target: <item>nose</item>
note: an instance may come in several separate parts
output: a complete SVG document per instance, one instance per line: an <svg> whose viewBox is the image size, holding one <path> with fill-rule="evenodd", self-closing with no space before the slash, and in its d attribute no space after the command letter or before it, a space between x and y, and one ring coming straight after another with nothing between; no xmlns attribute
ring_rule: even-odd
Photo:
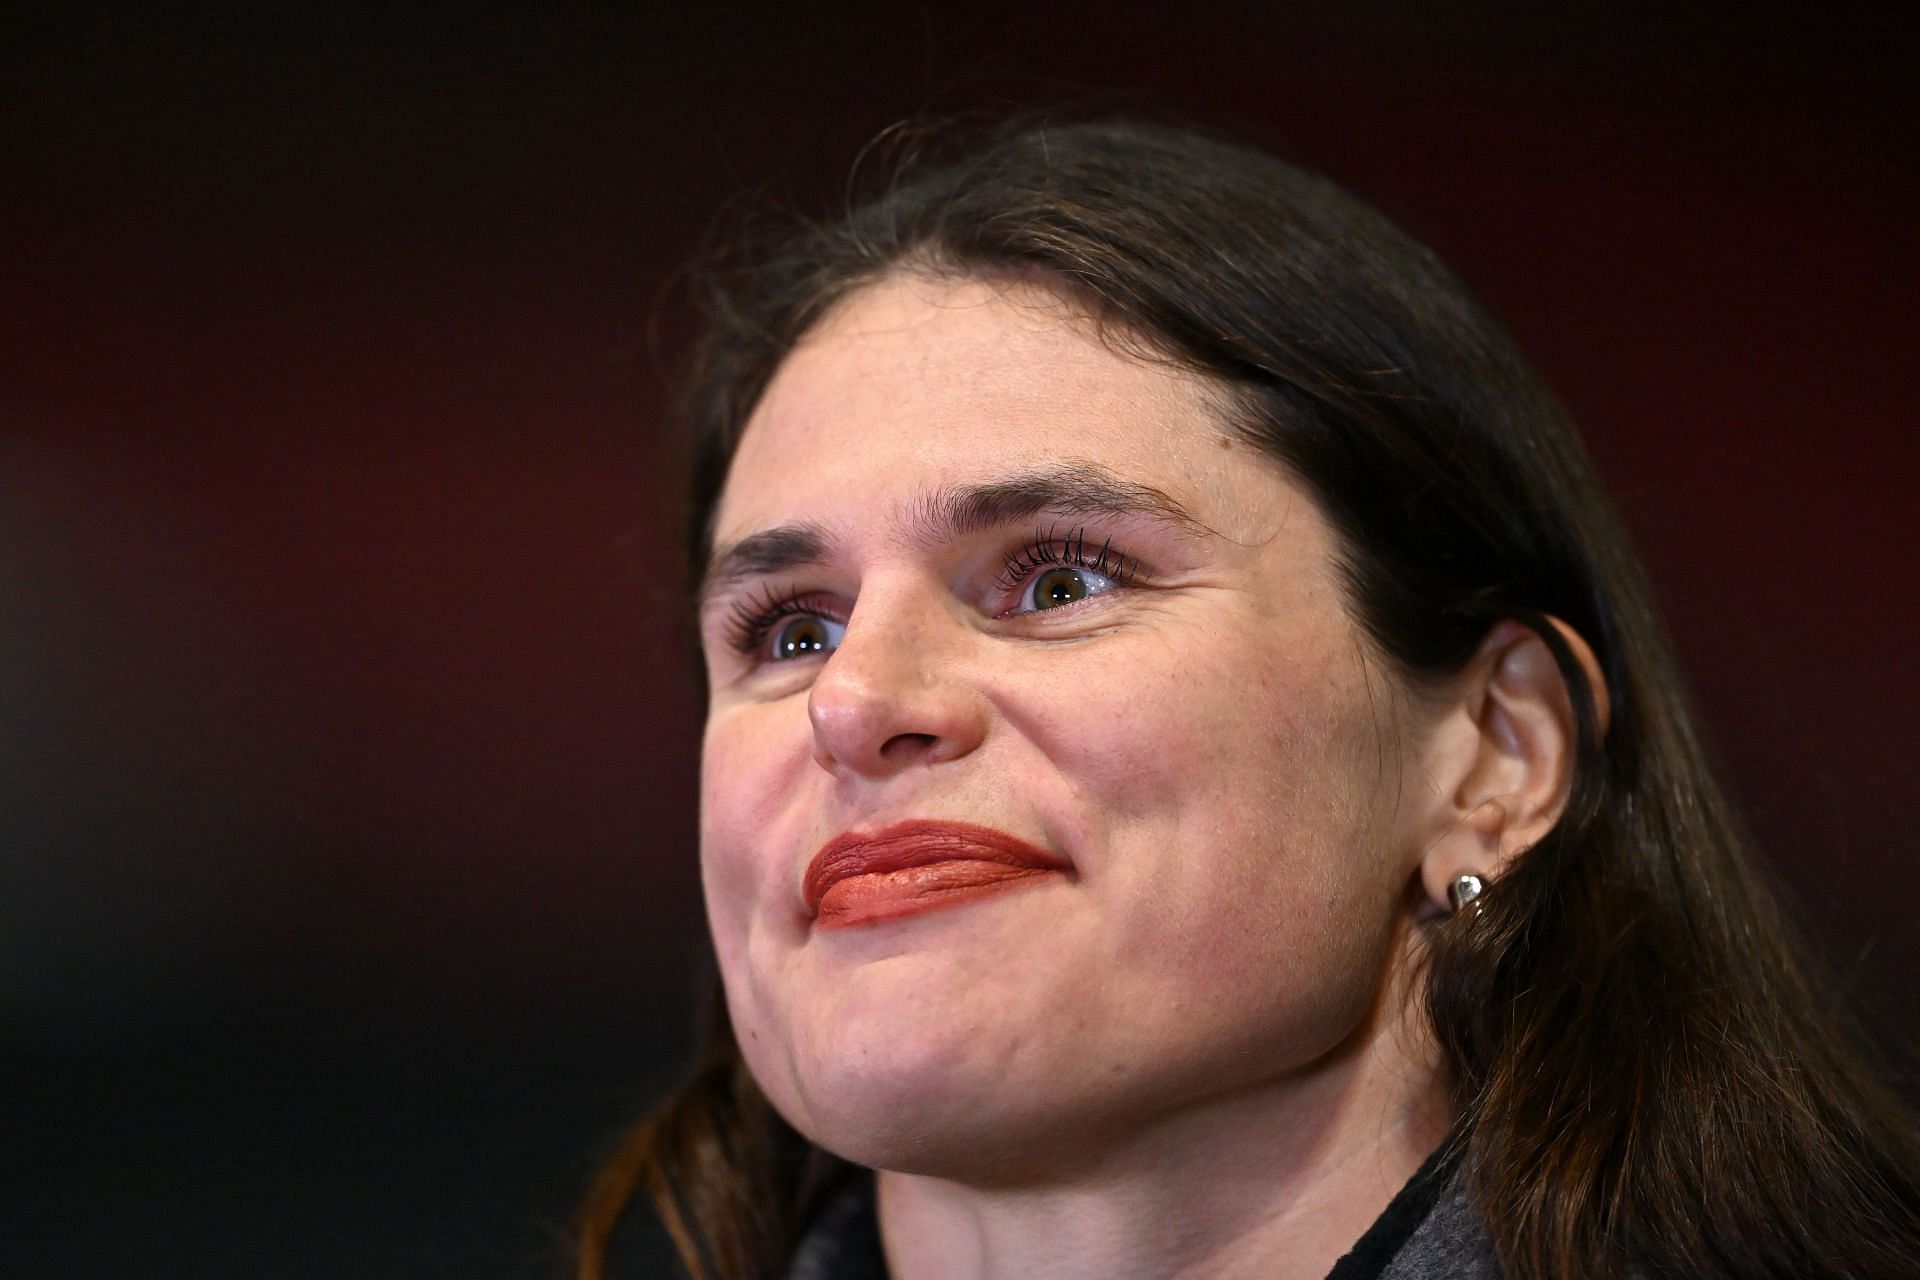
<svg viewBox="0 0 1920 1280"><path fill-rule="evenodd" d="M962 758L980 745L986 735L988 715L981 692L967 679L959 651L970 631L933 601L905 599L883 603L868 596L850 620L840 644L823 665L808 694L814 761L836 777L884 778L918 765L929 765Z"/></svg>

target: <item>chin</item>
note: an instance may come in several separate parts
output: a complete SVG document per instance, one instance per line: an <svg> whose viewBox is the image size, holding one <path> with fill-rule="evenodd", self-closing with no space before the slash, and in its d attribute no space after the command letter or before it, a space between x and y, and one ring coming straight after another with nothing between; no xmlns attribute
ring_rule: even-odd
<svg viewBox="0 0 1920 1280"><path fill-rule="evenodd" d="M831 1033L771 1062L748 1061L773 1106L811 1142L850 1161L874 1168L972 1180L990 1172L985 1165L1002 1162L1059 1111L1033 1083L1011 1073L1011 1045L997 1043L991 1032L950 1016L944 1019L861 1019L836 1022Z"/></svg>
<svg viewBox="0 0 1920 1280"><path fill-rule="evenodd" d="M1067 1148L1053 1137L1060 1120L1059 1114L1027 1114L971 1104L957 1094L908 1098L886 1108L833 1105L811 1111L795 1127L816 1145L854 1163L870 1168L982 1186L1006 1185L1045 1178Z"/></svg>

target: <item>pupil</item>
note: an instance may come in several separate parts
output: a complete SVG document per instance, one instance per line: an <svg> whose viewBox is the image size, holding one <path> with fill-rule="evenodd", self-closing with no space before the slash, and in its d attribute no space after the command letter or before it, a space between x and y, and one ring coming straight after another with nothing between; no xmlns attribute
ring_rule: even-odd
<svg viewBox="0 0 1920 1280"><path fill-rule="evenodd" d="M1065 569L1055 569L1042 576L1037 593L1037 602L1044 607L1050 607L1068 604L1084 599L1088 593L1084 578L1076 571Z"/></svg>
<svg viewBox="0 0 1920 1280"><path fill-rule="evenodd" d="M817 620L807 619L791 623L783 629L779 639L780 656L789 657L822 651L827 646L824 630Z"/></svg>

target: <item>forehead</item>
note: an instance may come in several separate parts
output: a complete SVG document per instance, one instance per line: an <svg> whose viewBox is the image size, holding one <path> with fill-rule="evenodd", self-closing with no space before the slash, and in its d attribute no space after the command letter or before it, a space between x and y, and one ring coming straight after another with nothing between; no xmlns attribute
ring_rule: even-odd
<svg viewBox="0 0 1920 1280"><path fill-rule="evenodd" d="M1217 408L1217 396L1201 376L1109 345L1083 309L1035 283L893 276L855 292L828 315L783 362L752 415L733 463L714 525L722 544L762 527L868 503L904 503L932 489L1077 459L1174 492L1204 520L1241 524L1274 488L1278 469L1244 445Z"/></svg>

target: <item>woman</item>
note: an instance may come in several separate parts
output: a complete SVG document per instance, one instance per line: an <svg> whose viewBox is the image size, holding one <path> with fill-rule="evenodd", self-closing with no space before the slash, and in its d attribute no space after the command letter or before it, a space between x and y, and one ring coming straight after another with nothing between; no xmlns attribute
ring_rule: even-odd
<svg viewBox="0 0 1920 1280"><path fill-rule="evenodd" d="M689 404L698 442L693 549L711 704L703 751L702 868L725 999L698 1074L607 1166L584 1217L581 1276L603 1276L611 1228L638 1188L650 1192L694 1275L730 1277L1912 1276L1920 1223L1914 1120L1855 1058L1808 979L1699 748L1643 582L1570 425L1511 345L1432 255L1332 186L1242 147L1163 128L1110 124L1005 129L942 161L922 153L874 199L834 223L797 229L717 272Z"/></svg>

